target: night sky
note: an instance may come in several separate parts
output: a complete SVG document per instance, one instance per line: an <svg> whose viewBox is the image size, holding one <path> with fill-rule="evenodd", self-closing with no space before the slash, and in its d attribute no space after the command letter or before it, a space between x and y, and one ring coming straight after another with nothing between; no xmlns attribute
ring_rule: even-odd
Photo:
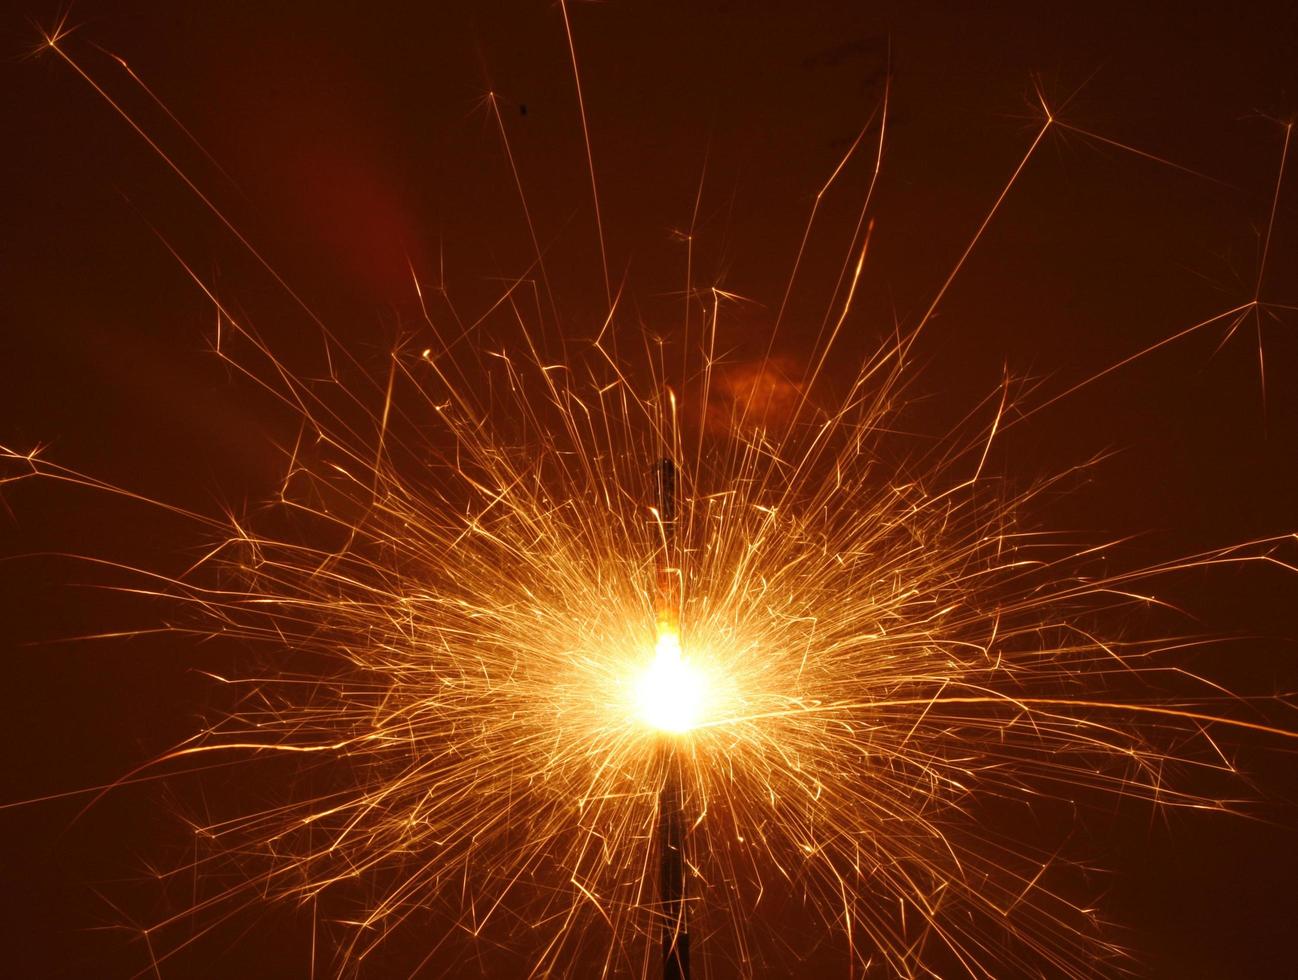
<svg viewBox="0 0 1298 980"><path fill-rule="evenodd" d="M940 433L1011 373L1041 402L1159 340L1254 297L1288 120L1298 111L1298 9L1291 4L1102 6L609 1L571 5L610 266L632 328L671 340L684 279L683 237L698 198L695 279L750 298L728 317L721 340L738 365L762 350L814 195L891 86L872 247L842 356L846 362L921 317L1041 125L1040 92L1063 121L1032 159L922 335L910 425ZM397 4L80 2L71 7L69 50L175 154L183 169L360 358L380 358L417 313L409 271L444 280L471 310L527 265L533 252L483 94L498 95L559 304L577 340L597 333L605 304L585 153L561 11L553 3ZM28 56L63 5L14 0L1 22L0 439L141 494L209 513L253 509L274 491L293 419L242 383L211 352L214 313L162 240L248 312L289 361L310 372L311 327L265 271L105 102L54 55ZM1298 515L1298 315L1277 306L1298 306L1298 147L1290 147L1255 318L1213 324L1063 399L1008 433L993 464L1025 483L1110 453L1031 516L1084 542L1138 534L1126 553L1141 564L1295 530ZM215 705L201 670L237 670L245 654L234 645L157 636L75 642L76 636L160 626L159 605L89 587L105 577L60 553L173 572L186 568L204 544L182 520L83 490L29 480L0 489L1 804L106 784L187 738ZM1077 825L1070 843L1094 864L1088 887L1143 977L1296 977L1298 779L1283 743L1239 736L1225 746L1244 776L1230 788L1254 818L1158 813L1114 803ZM87 794L0 811L1 974L16 977L129 977L149 966L148 950L133 929L185 903L150 884L147 870L184 852L173 792L191 807L205 794L258 794L228 770L196 787L145 783L91 802ZM1167 585L1167 599L1191 611L1184 630L1228 638L1185 662L1244 695L1298 691L1298 582L1267 567L1192 574ZM311 925L296 909L270 908L241 916L168 964L163 977L306 977ZM787 364L806 360L816 299L832 287L869 172L856 168L828 200L826 232L807 256L807 283L775 353ZM122 56L212 156L190 144L99 49ZM434 961L425 975L475 975L491 967ZM818 950L815 968L837 976L833 951Z"/></svg>

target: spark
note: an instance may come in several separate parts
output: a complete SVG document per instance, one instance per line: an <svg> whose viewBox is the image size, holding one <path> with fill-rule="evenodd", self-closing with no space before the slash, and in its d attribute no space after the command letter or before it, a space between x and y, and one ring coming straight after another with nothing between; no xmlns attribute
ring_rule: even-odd
<svg viewBox="0 0 1298 980"><path fill-rule="evenodd" d="M1182 337L1258 307L1263 269L1251 300L1181 330L1052 397L1019 403L1009 377L958 427L921 455L899 434L915 372L907 356L1045 140L1064 124L1050 111L914 327L889 331L837 395L823 379L869 267L870 205L882 163L887 97L815 197L775 319L781 321L823 201L875 124L879 138L854 233L803 377L780 414L738 397L724 426L715 424L721 286L685 292L712 296L699 344L670 376L660 347L626 359L612 352L622 324L609 273L590 138L567 5L561 4L585 142L608 313L594 342L552 341L525 309L524 275L511 280L481 317L461 319L443 284L425 291L411 266L423 329L375 370L354 359L320 321L269 265L265 266L321 331L331 368L324 382L295 375L243 314L172 250L218 313L218 356L296 415L302 435L287 449L278 506L307 530L288 534L268 519L202 515L161 503L210 539L204 558L181 576L106 564L136 591L182 611L174 634L233 639L260 653L265 672L210 678L234 703L184 743L97 792L153 779L208 775L231 760L277 785L265 806L213 804L194 837L208 849L165 878L193 877L191 902L144 931L154 968L243 910L270 901L298 903L347 933L332 953L338 973L353 970L435 909L454 920L426 954L459 940L516 948L529 976L566 975L580 961L607 975L651 973L654 829L668 784L688 819L690 920L747 975L760 974L760 913L778 889L791 891L826 930L840 930L855 969L882 961L899 977L933 976L938 961L976 977L1021 972L1079 978L1119 951L1074 885L1060 847L1033 848L982 814L999 803L1028 809L1123 797L1166 808L1230 810L1231 800L1197 789L1196 778L1233 772L1221 745L1228 732L1295 738L1177 660L1194 636L1129 637L1113 626L1127 609L1158 604L1151 585L1186 571L1259 563L1292 574L1293 534L1149 565L1096 573L1098 547L1031 530L1021 517L1069 473L1020 490L987 473L990 448L1013 423ZM261 254L69 52L62 25L47 45L114 108L259 262ZM22 449L2 449L7 481L37 478L143 499ZM664 587L665 521L643 488L664 446L684 467ZM509 166L552 319L561 318L496 96L487 97ZM313 934L311 964L332 954ZM766 379L773 347L753 377Z"/></svg>

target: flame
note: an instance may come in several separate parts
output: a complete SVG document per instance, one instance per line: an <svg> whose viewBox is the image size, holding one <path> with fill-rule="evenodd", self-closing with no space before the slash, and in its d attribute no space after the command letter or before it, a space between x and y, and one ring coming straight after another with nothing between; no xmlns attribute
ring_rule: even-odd
<svg viewBox="0 0 1298 980"><path fill-rule="evenodd" d="M684 656L679 634L675 629L659 626L654 659L637 679L635 693L637 715L645 724L664 732L682 734L696 727L702 719L706 688L705 679L701 671Z"/></svg>

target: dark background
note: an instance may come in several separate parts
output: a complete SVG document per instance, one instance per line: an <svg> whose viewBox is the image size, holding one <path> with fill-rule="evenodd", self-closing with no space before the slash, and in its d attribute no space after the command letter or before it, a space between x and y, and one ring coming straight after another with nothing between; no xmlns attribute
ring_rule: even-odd
<svg viewBox="0 0 1298 980"><path fill-rule="evenodd" d="M683 243L706 159L694 278L753 298L727 318L724 339L741 359L770 327L812 197L875 106L890 71L892 96L873 247L843 360L921 314L1041 124L1038 87L1068 123L1180 165L1179 169L1067 131L1047 137L925 333L913 425L938 431L999 383L1003 367L1040 382L1038 401L1191 324L1253 298L1284 133L1298 103L1298 15L1292 5L1024 5L613 2L571 7L613 276L627 281L628 318L671 339L684 283ZM553 249L556 297L577 338L597 330L603 299L583 144L560 11L549 3L399 5L77 3L68 48L130 109L358 355L381 354L415 311L408 268L445 282L471 310L532 254L484 92L498 93L542 245ZM248 311L287 358L310 370L313 328L202 206L89 87L55 56L25 57L62 8L18 0L3 22L0 284L0 439L118 485L208 513L252 506L277 486L276 443L294 430L211 356L212 310L159 241L159 234ZM1295 315L1271 307L1226 339L1227 323L1214 325L1052 406L1008 434L995 465L1027 482L1111 449L1121 450L1035 518L1087 541L1141 532L1127 554L1133 565L1293 530L1298 487ZM166 639L72 643L66 637L153 624L158 609L79 586L97 576L49 553L87 554L168 572L183 568L202 546L185 523L83 491L23 482L0 495L3 803L104 784L172 746L196 728L212 694L196 669L239 663L239 651ZM1103 908L1149 977L1277 977L1298 975L1293 944L1296 792L1291 754L1260 739L1227 737L1254 820L1115 809L1085 830ZM185 848L162 786L116 791L77 820L85 795L0 811L4 957L12 977L127 976L148 966L147 946L132 929L182 902L149 886L148 866ZM1288 694L1295 686L1294 581L1270 569L1187 576L1166 587L1197 616L1192 629L1249 637L1194 656L1190 665L1249 695ZM304 976L311 925L292 910L266 910L165 969L162 976ZM803 360L866 179L858 167L834 193L778 353ZM1261 298L1297 305L1298 193L1291 165L1281 195ZM199 154L93 45L123 56L224 168ZM248 792L221 775L194 792Z"/></svg>

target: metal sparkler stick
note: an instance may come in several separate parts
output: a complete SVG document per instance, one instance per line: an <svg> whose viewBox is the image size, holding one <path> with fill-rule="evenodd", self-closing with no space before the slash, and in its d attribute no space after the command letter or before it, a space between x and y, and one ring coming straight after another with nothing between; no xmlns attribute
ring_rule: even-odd
<svg viewBox="0 0 1298 980"><path fill-rule="evenodd" d="M666 733L663 737L665 776L659 799L658 842L660 862L659 894L663 917L662 934L663 980L690 980L689 940L685 895L686 879L684 827L680 750L673 735ZM656 466L657 499L662 538L656 563L657 581L657 613L659 630L678 630L679 595L677 574L671 568L676 518L676 467L672 458L662 458Z"/></svg>

